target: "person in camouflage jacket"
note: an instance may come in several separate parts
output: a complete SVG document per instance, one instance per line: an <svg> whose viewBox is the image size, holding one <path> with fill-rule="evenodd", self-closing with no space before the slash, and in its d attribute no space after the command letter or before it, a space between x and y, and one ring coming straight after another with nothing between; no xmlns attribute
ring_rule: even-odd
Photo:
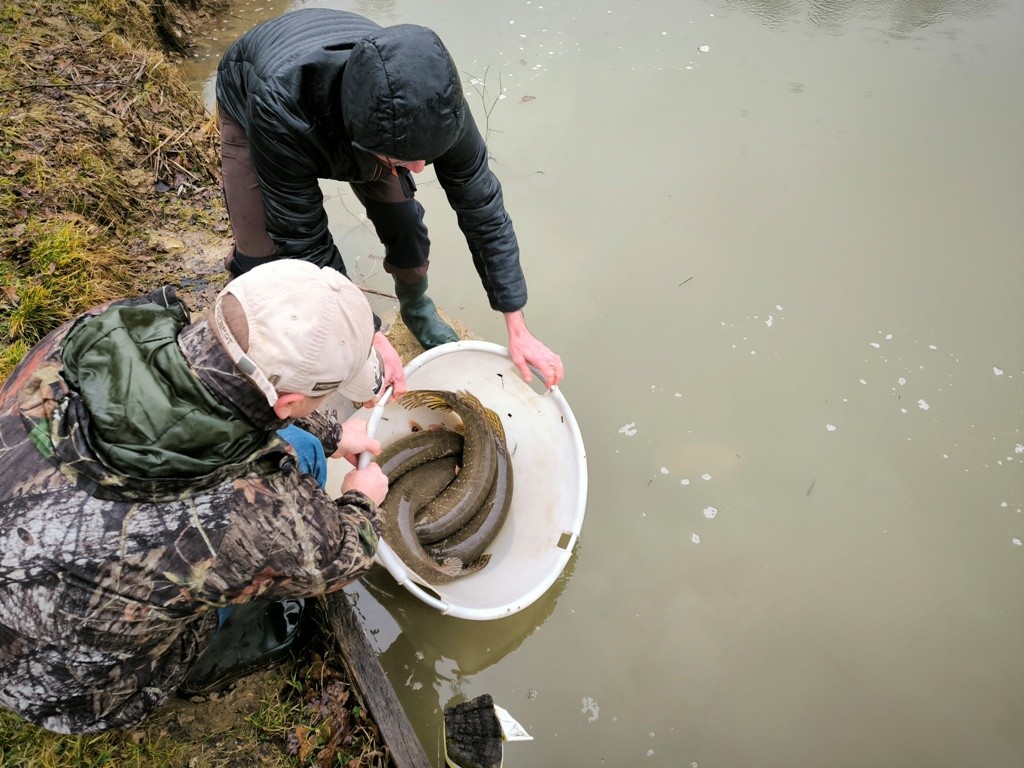
<svg viewBox="0 0 1024 768"><path fill-rule="evenodd" d="M113 303L67 323L36 345L0 389L0 704L46 729L69 734L133 726L155 710L176 690L217 629L217 608L260 599L308 598L333 591L365 572L373 562L386 480L375 463L346 475L339 499L333 501L309 475L299 472L294 454L276 431L293 420L282 419L251 379L242 374L206 318L195 322L169 288L144 297ZM300 423L320 439L328 456L380 450L355 417L341 425L333 414L312 413ZM322 402L309 396L293 415Z"/></svg>

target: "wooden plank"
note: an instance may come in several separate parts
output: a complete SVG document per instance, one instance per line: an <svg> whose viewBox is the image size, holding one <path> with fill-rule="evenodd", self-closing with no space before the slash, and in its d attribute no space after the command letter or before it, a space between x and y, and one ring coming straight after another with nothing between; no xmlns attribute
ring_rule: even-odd
<svg viewBox="0 0 1024 768"><path fill-rule="evenodd" d="M424 749L398 700L397 695L370 642L349 597L342 589L327 596L325 605L330 624L350 676L390 751L395 768L432 768Z"/></svg>

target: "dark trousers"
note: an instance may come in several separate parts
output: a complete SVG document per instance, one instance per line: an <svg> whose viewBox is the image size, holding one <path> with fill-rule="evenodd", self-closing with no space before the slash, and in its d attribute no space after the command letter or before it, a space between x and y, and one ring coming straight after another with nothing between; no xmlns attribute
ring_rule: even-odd
<svg viewBox="0 0 1024 768"><path fill-rule="evenodd" d="M349 184L365 210L386 250L384 269L404 283L418 283L425 277L429 266L429 244L422 205L414 198L416 188L411 174L402 167L395 176L385 172L377 180ZM243 127L222 110L218 109L221 138L222 174L224 194L235 242L225 261L225 266L234 274L239 274L259 260L274 256L277 247L268 234L265 209L260 182L252 164L247 136Z"/></svg>

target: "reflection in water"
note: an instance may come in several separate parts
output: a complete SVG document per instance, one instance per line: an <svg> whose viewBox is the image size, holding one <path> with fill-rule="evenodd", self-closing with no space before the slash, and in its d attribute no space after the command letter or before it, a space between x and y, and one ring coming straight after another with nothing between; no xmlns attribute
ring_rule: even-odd
<svg viewBox="0 0 1024 768"><path fill-rule="evenodd" d="M381 568L374 569L369 575L347 589L366 627L377 627L393 622L393 626L376 632L372 641L377 645L381 664L387 669L405 710L416 727L422 731L419 735L429 752L435 736L433 729L438 721L436 715L445 707L487 691L466 690L471 684L471 678L507 657L550 618L560 595L573 575L578 557L576 551L550 589L532 605L506 618L490 621L467 621L446 616L416 599Z"/></svg>
<svg viewBox="0 0 1024 768"><path fill-rule="evenodd" d="M274 0L270 3L263 0L229 0L227 9L212 20L210 27L204 30L204 36L193 41L190 57L184 61L182 67L186 81L201 92L208 109L213 110L215 105L214 80L212 76L219 60L227 48L237 37L257 24L275 17L292 9L295 5L289 0Z"/></svg>
<svg viewBox="0 0 1024 768"><path fill-rule="evenodd" d="M838 35L850 21L859 19L884 25L886 33L895 38L907 37L916 30L936 25L953 18L970 18L990 13L994 0L902 0L895 2L872 0L716 0L721 6L753 13L773 28L778 29L796 23L805 23L815 30Z"/></svg>

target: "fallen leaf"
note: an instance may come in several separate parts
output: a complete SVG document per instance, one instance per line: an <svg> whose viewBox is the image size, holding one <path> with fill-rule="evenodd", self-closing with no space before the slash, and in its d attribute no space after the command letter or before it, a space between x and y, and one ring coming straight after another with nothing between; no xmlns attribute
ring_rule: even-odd
<svg viewBox="0 0 1024 768"><path fill-rule="evenodd" d="M310 739L309 736L311 729L306 726L299 725L287 735L286 746L287 751L290 756L297 756L301 762L305 762L316 745L314 739Z"/></svg>

